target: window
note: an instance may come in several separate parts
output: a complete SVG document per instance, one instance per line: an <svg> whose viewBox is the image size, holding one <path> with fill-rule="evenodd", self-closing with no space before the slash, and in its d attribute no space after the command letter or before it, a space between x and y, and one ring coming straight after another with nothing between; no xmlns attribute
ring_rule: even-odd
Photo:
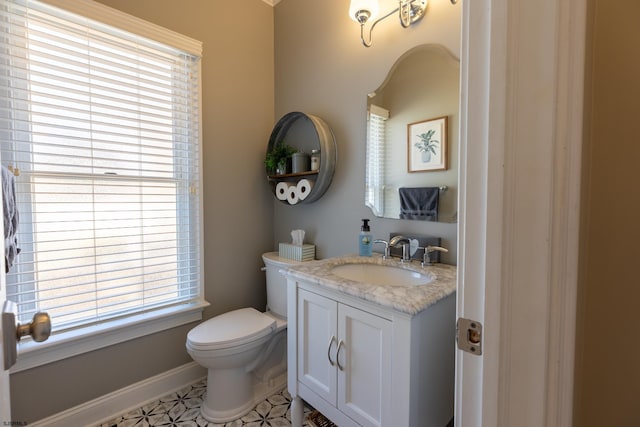
<svg viewBox="0 0 640 427"><path fill-rule="evenodd" d="M169 308L202 302L200 175L200 43L193 40L191 49L177 48L169 43L161 43L33 0L0 1L0 24L3 40L0 50L0 145L2 164L19 170L16 183L20 221L17 244L21 251L7 276L7 296L18 304L20 322L28 322L37 310L51 314L54 334ZM99 7L99 16L110 9L84 1L77 2L89 9ZM171 31L153 28L164 39L171 40Z"/></svg>
<svg viewBox="0 0 640 427"><path fill-rule="evenodd" d="M377 216L383 216L384 210L385 172L385 152L386 148L385 143L386 121L389 117L389 111L372 103L369 107L367 134L366 170L365 201L366 205L372 209L373 213Z"/></svg>

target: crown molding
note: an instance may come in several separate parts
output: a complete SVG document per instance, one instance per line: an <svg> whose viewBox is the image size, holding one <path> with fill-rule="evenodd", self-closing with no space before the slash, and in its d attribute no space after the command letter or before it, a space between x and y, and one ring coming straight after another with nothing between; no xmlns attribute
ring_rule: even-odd
<svg viewBox="0 0 640 427"><path fill-rule="evenodd" d="M271 6L274 6L282 0L261 0L263 1Z"/></svg>

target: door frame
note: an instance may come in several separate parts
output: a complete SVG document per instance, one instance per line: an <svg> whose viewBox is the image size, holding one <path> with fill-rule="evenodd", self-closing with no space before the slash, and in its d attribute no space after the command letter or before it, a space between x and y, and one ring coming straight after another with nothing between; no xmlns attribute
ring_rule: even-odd
<svg viewBox="0 0 640 427"><path fill-rule="evenodd" d="M564 426L572 424L574 353L577 288L586 25L587 0L471 0L462 2L460 170L458 245L458 315L483 322L483 356L456 351L456 426Z"/></svg>

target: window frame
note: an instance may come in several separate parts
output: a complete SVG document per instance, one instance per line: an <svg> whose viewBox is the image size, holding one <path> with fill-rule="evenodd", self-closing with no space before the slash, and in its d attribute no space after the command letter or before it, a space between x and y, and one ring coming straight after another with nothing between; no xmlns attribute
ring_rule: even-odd
<svg viewBox="0 0 640 427"><path fill-rule="evenodd" d="M60 332L53 335L46 342L36 343L29 339L23 340L18 346L18 363L11 368L12 373L21 371L119 343L201 320L203 310L210 304L204 300L204 268L201 262L199 267L200 283L200 291L197 300L189 303L149 310L102 322ZM202 49L201 42L95 2L91 0L40 0L41 2L102 23L182 50L201 57ZM203 201L202 191L199 191L199 249L201 257L204 252ZM197 119L202 130L202 97L200 95ZM201 189L202 177L202 156L200 153L198 185ZM198 86L201 95L202 91L201 60L198 64L200 68ZM198 146L202 154L202 131L198 135Z"/></svg>
<svg viewBox="0 0 640 427"><path fill-rule="evenodd" d="M386 122L389 117L389 111L382 107L371 104L367 116L367 137L365 183L365 205L369 207L376 216L383 217L385 208L385 193L386 189L385 176L385 157L386 145L385 141L386 127Z"/></svg>

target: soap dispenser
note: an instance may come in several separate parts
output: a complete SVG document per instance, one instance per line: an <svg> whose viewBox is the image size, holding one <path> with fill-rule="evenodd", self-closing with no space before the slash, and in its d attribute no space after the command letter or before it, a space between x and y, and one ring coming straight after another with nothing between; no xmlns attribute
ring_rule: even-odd
<svg viewBox="0 0 640 427"><path fill-rule="evenodd" d="M371 221L368 219L362 219L363 223L361 227L361 231L359 235L359 255L363 256L372 257L372 247L373 246L372 239L368 222Z"/></svg>

